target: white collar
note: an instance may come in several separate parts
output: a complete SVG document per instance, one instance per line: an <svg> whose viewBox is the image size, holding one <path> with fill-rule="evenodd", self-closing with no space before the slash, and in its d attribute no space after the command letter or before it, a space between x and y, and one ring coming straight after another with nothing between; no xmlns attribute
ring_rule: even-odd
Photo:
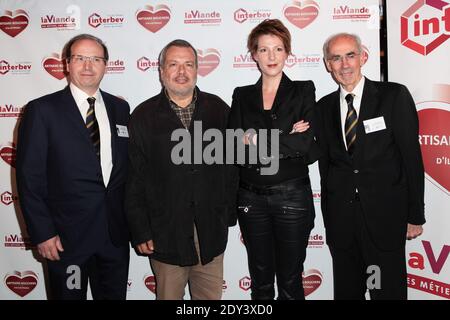
<svg viewBox="0 0 450 320"><path fill-rule="evenodd" d="M347 94L352 93L355 98L360 99L362 98L363 90L365 82L365 78L363 75L362 77L358 83L352 91L353 92L350 92L346 91L340 84L340 97L342 101L345 101L345 96L346 98Z"/></svg>
<svg viewBox="0 0 450 320"><path fill-rule="evenodd" d="M82 90L72 83L70 83L70 89L76 103L78 107L79 106L86 102L87 102L87 98L91 97L91 96L87 94ZM102 103L102 96L99 89L98 88L93 96L96 99L97 103Z"/></svg>

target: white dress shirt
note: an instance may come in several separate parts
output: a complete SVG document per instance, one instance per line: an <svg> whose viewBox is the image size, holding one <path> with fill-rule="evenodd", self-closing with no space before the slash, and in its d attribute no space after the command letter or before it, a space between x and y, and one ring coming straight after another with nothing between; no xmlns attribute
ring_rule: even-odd
<svg viewBox="0 0 450 320"><path fill-rule="evenodd" d="M104 102L103 101L102 96L99 90L97 90L93 97L96 99L95 104L95 114L99 126L100 138L100 161L104 183L106 187L109 181L113 165L112 160L111 133L110 123ZM89 106L87 99L90 96L73 84L70 84L70 89L85 124L86 122L86 117Z"/></svg>
<svg viewBox="0 0 450 320"><path fill-rule="evenodd" d="M354 95L353 106L355 109L357 117L359 117L362 97L365 80L364 75L359 82L355 87L352 92L348 92L340 85L340 106L341 124L343 139L344 143L347 149L347 145L345 135L345 121L347 116L348 108L347 103L345 99L346 95L350 93Z"/></svg>

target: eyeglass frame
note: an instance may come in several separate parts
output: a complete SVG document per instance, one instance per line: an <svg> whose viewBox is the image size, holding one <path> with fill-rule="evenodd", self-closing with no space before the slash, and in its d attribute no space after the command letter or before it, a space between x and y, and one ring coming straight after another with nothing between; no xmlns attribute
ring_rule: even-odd
<svg viewBox="0 0 450 320"><path fill-rule="evenodd" d="M99 63L103 61L106 65L107 59L103 57L93 56L87 56L76 54L78 55L71 55L69 59L69 63L70 62L73 60L74 63L84 63L88 61L89 61L94 64L101 64Z"/></svg>
<svg viewBox="0 0 450 320"><path fill-rule="evenodd" d="M332 56L333 57L326 59L332 63L341 63L345 60L344 59L347 61L355 59L356 57L361 55L363 53L360 53L350 52L342 56L338 55Z"/></svg>

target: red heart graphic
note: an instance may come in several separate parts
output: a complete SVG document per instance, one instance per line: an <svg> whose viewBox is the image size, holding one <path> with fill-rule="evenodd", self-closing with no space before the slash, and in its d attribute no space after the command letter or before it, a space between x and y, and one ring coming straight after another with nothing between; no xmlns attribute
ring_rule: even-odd
<svg viewBox="0 0 450 320"><path fill-rule="evenodd" d="M15 270L13 274L7 274L4 280L7 287L12 291L21 297L23 297L30 293L37 285L38 279L37 275L31 271L26 271L22 273Z"/></svg>
<svg viewBox="0 0 450 320"><path fill-rule="evenodd" d="M303 271L302 278L305 296L307 296L314 292L322 283L322 277L321 272L315 269L311 269L304 272Z"/></svg>
<svg viewBox="0 0 450 320"><path fill-rule="evenodd" d="M450 162L450 111L439 109L429 108L427 109L423 109L418 112L420 126L419 131L420 140L425 172L433 179L449 192L450 192L450 172L449 168Z"/></svg>
<svg viewBox="0 0 450 320"><path fill-rule="evenodd" d="M285 6L284 11L284 15L288 20L290 22L297 27L301 29L306 27L314 21L317 17L319 13L319 6L313 1L295 2L295 0L293 5Z"/></svg>
<svg viewBox="0 0 450 320"><path fill-rule="evenodd" d="M155 294L156 290L156 284L154 275L149 275L144 277L144 283L147 288L153 293Z"/></svg>
<svg viewBox="0 0 450 320"><path fill-rule="evenodd" d="M197 48L198 62L198 74L203 77L206 76L214 70L215 70L220 63L220 54L217 50L213 49L207 49L203 54L202 50L198 49Z"/></svg>
<svg viewBox="0 0 450 320"><path fill-rule="evenodd" d="M13 147L9 146L5 146L0 149L0 156L4 161L10 165L15 168L16 158L16 150L14 146Z"/></svg>
<svg viewBox="0 0 450 320"><path fill-rule="evenodd" d="M150 31L154 33L158 31L166 25L169 21L171 17L170 10L167 6L163 5L159 5L154 8L151 6L146 6L146 9L137 12L137 21L145 28Z"/></svg>
<svg viewBox="0 0 450 320"><path fill-rule="evenodd" d="M50 58L45 58L42 64L44 69L52 76L59 80L65 78L64 67L63 61L62 60L57 58L52 57Z"/></svg>
<svg viewBox="0 0 450 320"><path fill-rule="evenodd" d="M0 16L0 29L7 34L12 37L16 36L20 33L28 26L29 22L28 16L26 12L22 10L17 10L13 12L5 10L4 15Z"/></svg>

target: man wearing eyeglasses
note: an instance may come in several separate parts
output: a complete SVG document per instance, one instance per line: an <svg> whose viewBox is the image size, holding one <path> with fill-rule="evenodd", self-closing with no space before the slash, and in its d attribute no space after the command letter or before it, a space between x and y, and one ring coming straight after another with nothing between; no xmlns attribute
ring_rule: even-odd
<svg viewBox="0 0 450 320"><path fill-rule="evenodd" d="M317 139L325 154L319 161L321 180L321 203L328 244L333 259L334 299L364 299L368 288L371 299L407 299L407 284L405 250L406 239L414 239L422 234L424 221L424 171L418 137L418 117L413 99L405 86L395 83L371 81L362 75L361 69L367 60L367 55L363 52L360 38L356 35L341 33L330 37L323 46L325 65L339 86L338 90L322 98L317 104Z"/></svg>
<svg viewBox="0 0 450 320"><path fill-rule="evenodd" d="M51 299L86 300L88 281L93 299L126 299L129 258L129 235L123 208L123 194L127 168L129 103L98 89L105 72L109 52L101 39L87 34L82 34L73 38L66 44L63 54L66 58L66 67L70 84L64 89L29 102L19 127L17 151L17 183L21 207L32 242L37 245L38 253L47 260Z"/></svg>

